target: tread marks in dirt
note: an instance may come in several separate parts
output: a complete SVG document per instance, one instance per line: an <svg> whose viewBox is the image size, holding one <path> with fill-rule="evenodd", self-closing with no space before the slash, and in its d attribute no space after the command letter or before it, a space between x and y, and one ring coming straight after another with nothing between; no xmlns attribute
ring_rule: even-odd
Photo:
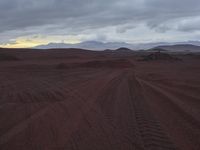
<svg viewBox="0 0 200 150"><path fill-rule="evenodd" d="M142 95L142 91L141 86L137 80L133 76L129 78L129 89L131 94L133 106L135 110L135 116L137 121L138 129L140 133L141 138L143 142L145 149L152 150L175 150L177 149L170 140L162 128L159 122L160 121L157 121L149 109L147 104L145 102L144 96Z"/></svg>

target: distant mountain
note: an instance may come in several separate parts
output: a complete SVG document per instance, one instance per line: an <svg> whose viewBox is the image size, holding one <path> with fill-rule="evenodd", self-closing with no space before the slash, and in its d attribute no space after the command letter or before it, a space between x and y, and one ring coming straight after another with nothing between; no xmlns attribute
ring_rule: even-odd
<svg viewBox="0 0 200 150"><path fill-rule="evenodd" d="M39 49L43 49L60 48L77 48L93 50L99 50L112 49L112 50L116 49L120 47L124 47L131 48L134 46L131 44L130 44L122 42L110 42L106 43L95 41L85 41L87 42L83 42L75 44L58 43L50 43L46 45L41 45L33 48Z"/></svg>
<svg viewBox="0 0 200 150"><path fill-rule="evenodd" d="M176 52L181 52L179 51L190 52L200 52L200 46L198 46L190 44L179 44L177 45L168 45L155 47L154 49L160 49Z"/></svg>
<svg viewBox="0 0 200 150"><path fill-rule="evenodd" d="M145 43L133 44L122 42L107 42L107 43L96 41L86 41L84 42L79 43L75 44L59 43L50 43L46 45L40 45L34 48L39 49L43 49L62 48L76 48L94 50L104 50L108 49L113 50L121 48L119 47L124 47L129 49L132 50L143 50L150 49L156 47L162 47L164 46L165 48L177 50L179 49L184 51L190 49L194 49L198 50L197 46L200 46L200 41L193 41L183 42L169 43L165 42L151 43ZM171 48L172 46L176 46L174 45L179 45L179 46L175 48ZM196 49L195 47L196 44ZM193 44L193 48L192 46ZM168 47L165 47L166 46Z"/></svg>
<svg viewBox="0 0 200 150"><path fill-rule="evenodd" d="M123 47L125 47L132 50L147 49L162 45L167 45L170 43L153 43L135 44L131 44L123 42L107 42L107 43L95 41L85 41L87 42L83 42L75 44L59 43L50 43L46 45L40 45L33 48L40 49L44 49L61 48L79 48L83 49L98 50L103 50L107 49L114 50Z"/></svg>
<svg viewBox="0 0 200 150"><path fill-rule="evenodd" d="M151 43L147 43L135 44L134 47L138 50L143 49L147 49L145 50L150 49L151 49L162 46L169 46L180 45L184 45L182 46L187 45L189 45L200 46L200 41L188 41L184 42L171 42L173 43L167 42L163 42Z"/></svg>
<svg viewBox="0 0 200 150"><path fill-rule="evenodd" d="M188 41L186 42L178 42L172 44L174 45L193 45L200 46L200 41Z"/></svg>

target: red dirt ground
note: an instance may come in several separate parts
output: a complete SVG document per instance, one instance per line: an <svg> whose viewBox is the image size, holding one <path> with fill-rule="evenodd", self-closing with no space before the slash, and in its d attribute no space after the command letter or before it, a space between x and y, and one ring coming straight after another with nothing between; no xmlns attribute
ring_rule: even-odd
<svg viewBox="0 0 200 150"><path fill-rule="evenodd" d="M130 150L200 150L200 60L192 57L184 57L182 61L173 62L165 61L149 61L147 62L137 61L138 57L134 54L124 55L112 54L101 52L93 52L74 49L70 50L1 50L5 53L11 54L21 60L17 61L0 61L0 149L3 150ZM57 67L61 64L61 68Z"/></svg>

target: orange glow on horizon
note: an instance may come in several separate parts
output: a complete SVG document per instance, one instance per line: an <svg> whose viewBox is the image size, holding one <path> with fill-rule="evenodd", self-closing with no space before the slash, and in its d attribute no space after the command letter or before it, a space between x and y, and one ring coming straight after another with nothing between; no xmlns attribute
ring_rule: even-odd
<svg viewBox="0 0 200 150"><path fill-rule="evenodd" d="M2 44L0 44L0 47L5 48L30 48L35 47L41 45L45 45L49 43L66 43L62 40L60 39L63 37L53 37L37 38L25 38L21 37L19 38L18 38L13 42ZM79 40L74 37L69 37L65 38L68 44L71 44L80 43L80 40ZM62 41L64 42L61 42Z"/></svg>

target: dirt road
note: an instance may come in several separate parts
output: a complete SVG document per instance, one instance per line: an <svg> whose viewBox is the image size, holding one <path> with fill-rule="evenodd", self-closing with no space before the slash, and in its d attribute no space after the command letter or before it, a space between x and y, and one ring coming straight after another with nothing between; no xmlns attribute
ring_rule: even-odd
<svg viewBox="0 0 200 150"><path fill-rule="evenodd" d="M1 63L0 72L0 148L2 150L130 150L175 150L179 149L184 150L196 150L200 149L200 145L199 92L199 85L193 83L195 76L186 78L177 78L172 73L170 76L171 66L167 77L171 79L158 80L165 77L167 66L165 65L165 73L160 72L161 69L157 68L153 65L142 68L142 65L136 63L134 67L124 64L114 68L102 66L111 61L107 61L102 63L97 63L102 67L97 67L90 62L90 67L76 67L68 69L56 69L56 65L52 63L51 66L45 64L37 65L24 65L24 61L17 64L8 63L7 67ZM184 81L191 81L191 84L186 85ZM171 80L172 77L177 80ZM187 92L183 91L187 88Z"/></svg>
<svg viewBox="0 0 200 150"><path fill-rule="evenodd" d="M2 123L0 130L1 135L0 140L0 145L1 149L17 150L34 149L32 150L43 149L94 149L142 149L175 149L174 145L160 125L158 120L155 119L154 115L149 109L142 94L140 85L134 75L134 69L76 69L75 70L59 71L35 71L25 72L21 70L15 72L15 76L10 72L1 72L1 97L0 122Z"/></svg>

